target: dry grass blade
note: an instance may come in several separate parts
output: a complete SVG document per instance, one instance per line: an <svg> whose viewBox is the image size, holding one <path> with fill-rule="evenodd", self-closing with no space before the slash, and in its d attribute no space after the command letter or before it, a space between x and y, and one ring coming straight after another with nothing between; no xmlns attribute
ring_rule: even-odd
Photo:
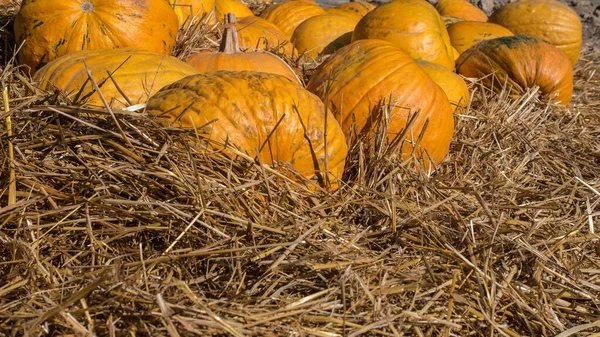
<svg viewBox="0 0 600 337"><path fill-rule="evenodd" d="M0 336L31 334L120 336L127 335L162 336L278 336L287 335L344 336L570 336L600 333L600 236L593 229L600 215L600 83L600 54L585 52L575 72L575 103L566 108L539 101L534 88L519 99L510 99L472 83L473 101L456 118L456 131L448 159L430 175L416 173L409 167L419 164L397 158L397 144L385 143L386 117L374 125L369 139L359 137L351 150L344 183L337 191L313 190L290 178L295 173L263 165L232 148L235 158L205 148L206 140L192 131L161 127L142 113L112 111L128 132L123 136L109 112L72 106L62 97L42 93L12 65L0 72L1 84L8 86L12 136L3 122L0 131ZM196 50L211 47L211 36L218 38L217 28L202 23L184 28L176 52L183 59ZM17 202L9 206L9 172L15 172ZM14 145L12 159L6 139ZM389 112L383 104L382 116Z"/></svg>

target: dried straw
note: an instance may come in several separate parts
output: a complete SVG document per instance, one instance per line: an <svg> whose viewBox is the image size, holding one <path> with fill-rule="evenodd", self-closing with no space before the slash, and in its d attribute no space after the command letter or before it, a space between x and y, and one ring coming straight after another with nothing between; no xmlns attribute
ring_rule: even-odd
<svg viewBox="0 0 600 337"><path fill-rule="evenodd" d="M600 332L600 246L596 226L600 212L600 116L597 111L600 100L600 55L587 52L576 69L575 99L567 109L537 100L536 88L515 100L490 92L476 83L471 83L474 98L468 109L456 115L457 126L449 157L432 176L415 173L383 144L359 138L351 150L345 182L336 192L310 191L271 168L242 155L236 161L185 141L195 137L192 131L161 128L142 113L113 110L133 147L125 146L116 123L106 111L94 111L62 103L60 96L35 92L35 86L13 68L2 73L2 82L9 86L15 160L8 160L7 129L0 130L0 335L36 334L118 336L128 334L155 336L270 336L293 335L318 336L571 336ZM18 202L8 206L8 178L11 162L16 174Z"/></svg>

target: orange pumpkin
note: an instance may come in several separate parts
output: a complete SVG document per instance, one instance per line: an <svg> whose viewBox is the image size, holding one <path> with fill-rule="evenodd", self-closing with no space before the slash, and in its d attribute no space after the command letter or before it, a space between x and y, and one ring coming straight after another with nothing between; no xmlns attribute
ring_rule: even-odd
<svg viewBox="0 0 600 337"><path fill-rule="evenodd" d="M199 128L208 124L206 132L208 138L217 142L230 144L252 157L258 157L262 163L270 164L281 163L292 165L300 174L313 179L316 175L324 176L326 166L332 181L342 177L347 149L345 138L338 123L330 112L326 112L323 104L320 99L297 84L280 75L244 71L240 72L219 71L187 77L164 88L152 97L148 103L147 110L149 114L160 118L164 124L188 128L194 126ZM211 150L220 149L219 145L212 145ZM328 136L325 144L325 131ZM326 113L328 120L325 124Z"/></svg>
<svg viewBox="0 0 600 337"><path fill-rule="evenodd" d="M442 65L450 69L454 69L454 56L446 28L440 16L433 6L424 0L397 0L382 5L367 14L357 25L353 34L352 41L367 39L382 39L390 42L406 52L414 59L421 59Z"/></svg>
<svg viewBox="0 0 600 337"><path fill-rule="evenodd" d="M340 15L328 14L311 17L300 24L293 34L291 41L299 52L311 57L315 58L320 55L326 55L332 53L351 42L352 33L356 25L356 21L349 17Z"/></svg>
<svg viewBox="0 0 600 337"><path fill-rule="evenodd" d="M183 25L189 17L200 17L211 12L215 6L215 0L169 0L169 1L177 15L180 25ZM216 19L214 15L209 18L209 23L215 23Z"/></svg>
<svg viewBox="0 0 600 337"><path fill-rule="evenodd" d="M461 54L478 42L495 38L514 35L511 31L499 25L485 22L463 21L451 25L447 28L452 45L457 51L460 55Z"/></svg>
<svg viewBox="0 0 600 337"><path fill-rule="evenodd" d="M460 107L465 107L471 97L467 86L464 80L457 74L440 65L421 60L414 60L431 78L435 83L439 85L446 94L451 105L454 112Z"/></svg>
<svg viewBox="0 0 600 337"><path fill-rule="evenodd" d="M242 70L272 73L281 75L295 82L299 83L300 81L290 66L276 56L270 53L262 51L252 52L241 52L238 43L237 31L235 27L235 16L231 13L226 16L226 26L225 30L218 53L210 51L201 52L191 56L187 62L202 73L224 70L235 71L244 71Z"/></svg>
<svg viewBox="0 0 600 337"><path fill-rule="evenodd" d="M164 0L133 1L115 0L24 0L15 19L14 29L18 45L25 42L18 55L20 64L28 65L34 71L51 61L59 57L75 51L128 47L168 54L174 45L178 29L177 16Z"/></svg>
<svg viewBox="0 0 600 337"><path fill-rule="evenodd" d="M507 4L503 7L494 12L490 18L490 22L498 24L507 28L515 34L521 34L535 36L551 43L563 51L571 61L572 65L576 64L578 60L582 43L582 25L578 15L575 11L568 6L556 0L520 0L516 2Z"/></svg>
<svg viewBox="0 0 600 337"><path fill-rule="evenodd" d="M86 64L105 98L111 107L120 108L134 104L146 102L150 96L164 86L187 76L199 73L195 69L184 62L174 57L156 53L126 48L84 51L74 52L56 59L40 69L33 78L43 90L59 89L64 92L72 99L77 101L85 100L90 107L104 107L103 102L95 91L87 73Z"/></svg>
<svg viewBox="0 0 600 337"><path fill-rule="evenodd" d="M484 22L488 21L487 15L481 10L469 2L465 0L439 0L435 6L435 7L442 16L446 16L458 18L468 21L473 21Z"/></svg>
<svg viewBox="0 0 600 337"><path fill-rule="evenodd" d="M291 39L293 32L302 22L311 17L318 15L326 14L325 10L313 2L305 1L293 0L288 2L279 3L269 7L260 16L279 27L284 32L286 39Z"/></svg>
<svg viewBox="0 0 600 337"><path fill-rule="evenodd" d="M538 38L525 35L517 35L488 40L479 42L462 54L457 61L457 69L459 73L467 77L482 78L483 84L498 91L502 90L504 83L508 84L509 93L513 95L519 95L529 88L539 86L542 94L546 97L565 105L569 103L573 89L573 74L570 61L562 51L550 44Z"/></svg>
<svg viewBox="0 0 600 337"><path fill-rule="evenodd" d="M254 14L242 1L238 0L215 0L215 13L216 17L219 21L223 21L225 16L229 13L233 14L239 18L249 16L254 16Z"/></svg>
<svg viewBox="0 0 600 337"><path fill-rule="evenodd" d="M350 2L344 3L335 7L325 9L327 13L333 14L344 15L353 18L358 21L367 14L371 11L377 7L369 2L359 1L354 2Z"/></svg>
<svg viewBox="0 0 600 337"><path fill-rule="evenodd" d="M369 130L378 117L377 108L381 101L392 97L388 134L390 140L400 134L406 128L409 115L419 114L411 129L403 140L402 157L407 158L414 149L416 157L421 159L426 167L430 167L430 159L435 163L440 163L448 152L454 128L452 109L445 93L413 59L403 51L387 41L370 39L357 41L341 49L321 64L307 85L308 89L324 99L328 99L328 105L340 123L348 138L351 133L351 129L354 122L357 132ZM423 131L422 137L418 145L414 142Z"/></svg>
<svg viewBox="0 0 600 337"><path fill-rule="evenodd" d="M240 45L243 49L250 48L271 51L290 57L297 54L294 47L285 36L285 34L276 26L274 24L259 17L250 16L237 19L236 27L238 34Z"/></svg>

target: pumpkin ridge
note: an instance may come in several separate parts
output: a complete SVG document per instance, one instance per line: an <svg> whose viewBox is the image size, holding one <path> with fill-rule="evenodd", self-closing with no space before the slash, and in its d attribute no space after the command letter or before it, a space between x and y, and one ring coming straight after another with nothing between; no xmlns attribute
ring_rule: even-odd
<svg viewBox="0 0 600 337"><path fill-rule="evenodd" d="M368 99L369 105L369 119L373 119L373 109L381 102L375 102L374 101L375 105L371 105L370 96L378 96L373 93L381 90L381 87L388 87L381 83L395 75L395 73L403 67L410 65L410 63L402 63L391 70L390 70L382 77L377 80L375 85L370 88L361 98L354 106L355 107L361 105L365 99ZM396 100L399 98L394 95L396 88L392 88L389 93L386 97L386 99L391 96L392 99L396 98ZM341 125L345 125L346 121L345 119ZM347 119L351 117L350 115L347 115ZM388 104L392 104L389 101Z"/></svg>
<svg viewBox="0 0 600 337"><path fill-rule="evenodd" d="M384 61L390 57L390 52L386 50L382 50L378 46L370 51L369 55L371 56L368 60L358 65L357 69L353 70L357 74L359 74L378 64L380 61ZM346 86L355 81L361 81L357 76L348 78L345 82L340 82L336 87L337 90L330 91L328 95L333 96L335 95ZM373 77L369 77L376 83L382 79L373 79ZM342 71L346 68L342 68L341 71ZM385 74L381 76L385 76Z"/></svg>

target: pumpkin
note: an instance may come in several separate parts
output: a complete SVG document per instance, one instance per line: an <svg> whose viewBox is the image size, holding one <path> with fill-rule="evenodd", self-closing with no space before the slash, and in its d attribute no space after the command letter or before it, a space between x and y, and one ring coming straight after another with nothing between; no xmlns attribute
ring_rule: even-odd
<svg viewBox="0 0 600 337"><path fill-rule="evenodd" d="M356 25L356 21L350 17L332 14L313 16L299 25L294 32L291 41L299 53L303 53L308 56L315 58L320 55L327 55L350 43L353 31Z"/></svg>
<svg viewBox="0 0 600 337"><path fill-rule="evenodd" d="M567 55L573 66L577 63L579 56L582 43L582 24L576 12L568 6L556 0L520 0L516 2L507 4L503 7L494 12L490 18L490 22L498 24L507 28L515 34L521 34L534 36L543 39L561 49Z"/></svg>
<svg viewBox="0 0 600 337"><path fill-rule="evenodd" d="M573 89L573 74L570 61L564 53L552 45L538 38L525 35L516 35L481 41L463 53L457 61L457 69L459 73L467 77L482 78L483 84L498 91L502 90L504 83L508 83L508 90L511 95L519 95L527 89L538 85L542 94L546 97L565 105L570 101Z"/></svg>
<svg viewBox="0 0 600 337"><path fill-rule="evenodd" d="M75 51L127 47L169 54L174 44L178 29L177 16L164 0L135 1L131 0L84 0L24 0L15 19L14 28L17 45L25 44L19 50L19 62L28 66L34 71L51 61L59 57Z"/></svg>
<svg viewBox="0 0 600 337"><path fill-rule="evenodd" d="M344 3L335 7L325 9L326 12L333 14L344 15L353 18L357 21L359 20L372 10L376 8L376 6L368 2L360 1Z"/></svg>
<svg viewBox="0 0 600 337"><path fill-rule="evenodd" d="M454 128L454 123L452 109L445 93L411 57L399 48L387 41L370 39L357 41L339 50L319 66L307 85L307 89L324 99L340 123L347 137L353 134L351 130L354 123L357 133L370 130L378 117L377 108L382 101L392 97L389 123L387 136L389 141L406 129L408 117L420 111L411 129L403 140L402 157L406 158L414 151L415 156L421 160L426 168L431 166L430 160L437 164L441 162L448 152ZM423 131L422 138L416 147L414 142Z"/></svg>
<svg viewBox="0 0 600 337"><path fill-rule="evenodd" d="M484 22L488 21L487 15L481 10L469 2L465 0L439 0L435 6L435 7L442 16L446 16L458 18L468 21L473 21Z"/></svg>
<svg viewBox="0 0 600 337"><path fill-rule="evenodd" d="M342 178L347 150L345 138L338 123L330 112L326 112L323 104L319 98L297 84L280 75L245 71L239 72L221 71L190 76L165 87L151 98L146 108L150 115L158 117L163 124L187 128L194 126L199 128L208 124L206 132L209 139L217 142L230 144L252 157L258 157L264 164L286 163L306 177L313 178L317 175L324 176L326 166L332 179ZM219 145L212 145L211 150L219 149Z"/></svg>
<svg viewBox="0 0 600 337"><path fill-rule="evenodd" d="M360 20L353 33L352 41L364 39L382 39L390 42L406 52L414 59L421 59L442 65L450 69L454 69L454 57L447 31L441 17L432 5L423 0L397 0L382 5L373 10Z"/></svg>
<svg viewBox="0 0 600 337"><path fill-rule="evenodd" d="M457 50L456 48L452 47L453 57L454 55L454 60L456 61L460 55L460 54Z"/></svg>
<svg viewBox="0 0 600 337"><path fill-rule="evenodd" d="M271 51L290 57L296 54L294 46L289 41L281 30L276 26L274 24L259 17L249 16L250 17L237 18L236 27L241 48L251 48Z"/></svg>
<svg viewBox="0 0 600 337"><path fill-rule="evenodd" d="M313 2L305 1L294 0L287 2L279 3L269 7L261 14L263 18L279 27L284 32L285 36L288 40L291 38L294 31L302 22L311 17L318 15L326 14L325 10Z"/></svg>
<svg viewBox="0 0 600 337"><path fill-rule="evenodd" d="M455 111L460 107L464 107L468 102L470 98L470 94L467 85L460 75L453 72L442 66L422 60L414 60L431 78L434 82L440 86L445 93L454 111Z"/></svg>
<svg viewBox="0 0 600 337"><path fill-rule="evenodd" d="M254 16L254 14L242 1L238 0L215 0L215 13L216 17L219 21L223 21L225 16L229 13L231 13L238 17Z"/></svg>
<svg viewBox="0 0 600 337"><path fill-rule="evenodd" d="M180 26L184 24L189 17L200 17L211 12L215 6L215 0L169 0L178 18ZM209 23L215 23L217 19L213 16L209 19Z"/></svg>
<svg viewBox="0 0 600 337"><path fill-rule="evenodd" d="M231 13L226 16L226 28L220 45L219 52L206 51L195 54L190 57L187 62L202 73L224 70L235 71L242 71L242 70L272 73L281 75L299 84L299 80L294 72L287 63L270 53L262 51L252 52L241 52L238 43L237 31L235 27L235 16Z"/></svg>
<svg viewBox="0 0 600 337"><path fill-rule="evenodd" d="M461 54L475 44L481 41L501 37L514 35L511 31L499 25L485 22L463 21L451 25L447 28L452 45L457 51L460 55Z"/></svg>
<svg viewBox="0 0 600 337"><path fill-rule="evenodd" d="M105 98L111 107L119 108L135 104L146 102L147 98L164 86L184 77L199 73L195 69L177 58L157 53L126 48L72 52L49 63L36 72L34 79L43 90L59 89L64 92L72 99L78 101L85 99L89 106L96 107L105 107L99 96L94 90L86 69L86 64Z"/></svg>

